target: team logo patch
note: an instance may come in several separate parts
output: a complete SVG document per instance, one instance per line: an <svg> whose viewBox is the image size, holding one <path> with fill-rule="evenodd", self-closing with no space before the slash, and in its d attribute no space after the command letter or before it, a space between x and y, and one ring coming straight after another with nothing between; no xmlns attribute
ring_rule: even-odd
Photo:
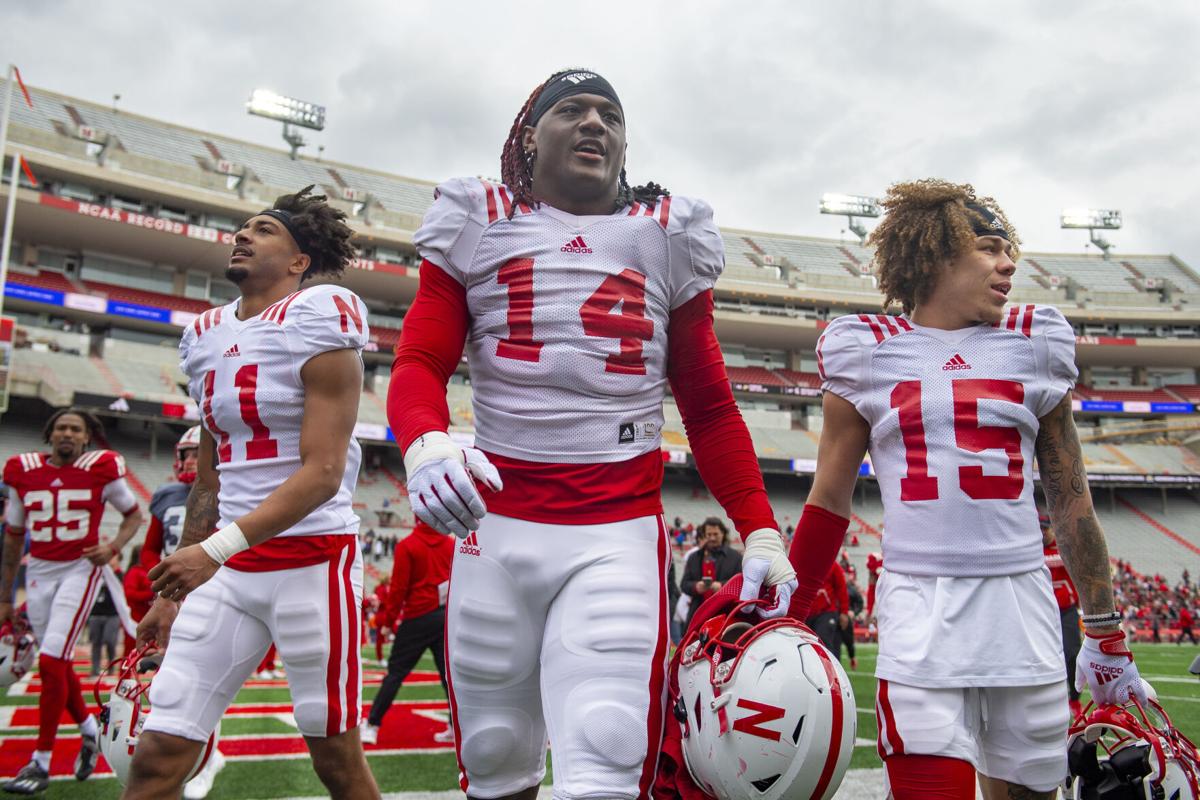
<svg viewBox="0 0 1200 800"><path fill-rule="evenodd" d="M581 254L590 254L594 252L587 244L581 235L569 241L559 249L563 252Z"/></svg>
<svg viewBox="0 0 1200 800"><path fill-rule="evenodd" d="M240 351L238 346L236 343L226 351L223 355L224 358L232 358L240 356Z"/></svg>
<svg viewBox="0 0 1200 800"><path fill-rule="evenodd" d="M481 549L478 542L476 532L472 531L462 542L459 547L459 552L464 555L477 556L481 556Z"/></svg>
<svg viewBox="0 0 1200 800"><path fill-rule="evenodd" d="M960 354L956 354L943 365L942 369L946 371L957 370L964 370L971 369L971 366L964 360Z"/></svg>

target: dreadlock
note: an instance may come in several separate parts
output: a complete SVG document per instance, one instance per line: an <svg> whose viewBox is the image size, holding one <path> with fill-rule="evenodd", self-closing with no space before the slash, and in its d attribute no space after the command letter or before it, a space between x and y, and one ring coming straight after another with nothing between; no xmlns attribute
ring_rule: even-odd
<svg viewBox="0 0 1200 800"><path fill-rule="evenodd" d="M533 194L533 167L536 156L525 152L522 141L524 128L529 126L532 111L544 89L565 73L578 71L578 67L557 71L533 90L515 118L501 153L501 179L513 194L514 201L507 218L511 219L520 203L536 208L539 204ZM654 204L660 196L670 196L670 191L653 181L631 188L623 166L619 178L617 196L613 207L614 212L636 201L647 204Z"/></svg>
<svg viewBox="0 0 1200 800"><path fill-rule="evenodd" d="M81 418L89 434L90 443L105 443L105 434L102 422L93 413L74 407L67 407L55 411L48 419L43 428L42 434L44 442L49 443L51 434L57 421L62 417L68 415L74 415Z"/></svg>
<svg viewBox="0 0 1200 800"><path fill-rule="evenodd" d="M907 314L928 298L944 265L974 248L976 239L973 221L983 219L979 213L967 207L968 202L986 208L1003 223L1013 248L1012 260L1019 258L1019 238L995 200L990 197L977 197L971 184L956 184L936 178L892 184L882 204L886 210L884 221L871 233L868 243L876 248L873 259L885 307L897 300Z"/></svg>
<svg viewBox="0 0 1200 800"><path fill-rule="evenodd" d="M279 196L272 207L293 214L293 222L307 244L306 252L310 255L311 264L302 277L302 281L322 275L338 278L358 253L351 241L354 231L345 223L346 213L328 204L326 195L311 195L314 185L309 185L298 192Z"/></svg>

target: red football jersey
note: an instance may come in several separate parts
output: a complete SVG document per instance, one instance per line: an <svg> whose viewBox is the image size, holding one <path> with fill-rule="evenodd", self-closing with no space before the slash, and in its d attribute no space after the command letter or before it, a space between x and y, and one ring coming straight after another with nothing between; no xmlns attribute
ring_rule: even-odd
<svg viewBox="0 0 1200 800"><path fill-rule="evenodd" d="M13 456L6 462L3 472L3 481L16 492L24 509L25 525L31 537L30 555L35 558L54 561L69 561L81 558L84 549L97 544L99 527L107 500L105 488L126 475L124 458L112 450L86 451L71 464L56 468L47 453L26 453Z"/></svg>
<svg viewBox="0 0 1200 800"><path fill-rule="evenodd" d="M1078 592L1066 569L1056 543L1043 548L1046 564L1050 571L1053 589L1058 606L1061 610L1078 604Z"/></svg>

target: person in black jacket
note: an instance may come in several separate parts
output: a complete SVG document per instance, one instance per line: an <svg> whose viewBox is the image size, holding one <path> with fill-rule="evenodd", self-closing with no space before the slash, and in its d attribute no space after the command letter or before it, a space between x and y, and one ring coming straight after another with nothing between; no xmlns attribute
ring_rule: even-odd
<svg viewBox="0 0 1200 800"><path fill-rule="evenodd" d="M687 620L689 624L697 609L711 593L718 590L741 570L741 553L733 550L728 545L729 532L723 521L716 517L708 517L700 527L697 533L698 549L690 554L685 563L680 589L691 598Z"/></svg>

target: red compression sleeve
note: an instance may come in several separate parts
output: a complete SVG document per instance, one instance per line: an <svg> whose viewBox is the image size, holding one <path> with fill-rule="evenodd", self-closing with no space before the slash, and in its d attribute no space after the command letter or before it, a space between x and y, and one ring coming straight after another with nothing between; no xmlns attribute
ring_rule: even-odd
<svg viewBox="0 0 1200 800"><path fill-rule="evenodd" d="M849 526L849 520L817 506L806 503L789 551L789 560L796 571L798 585L792 596L788 615L803 620L808 618L813 601L828 577Z"/></svg>
<svg viewBox="0 0 1200 800"><path fill-rule="evenodd" d="M711 291L706 291L671 312L668 334L668 376L700 474L708 488L743 535L762 528L778 528L765 489L752 441L735 402L713 326L713 303Z"/></svg>
<svg viewBox="0 0 1200 800"><path fill-rule="evenodd" d="M393 435L403 451L420 435L433 430L445 431L449 426L449 411L446 400L445 386L461 359L469 322L465 288L436 265L426 260L420 266L420 282L414 302L405 316L401 337L396 349L387 401L387 416Z"/></svg>

